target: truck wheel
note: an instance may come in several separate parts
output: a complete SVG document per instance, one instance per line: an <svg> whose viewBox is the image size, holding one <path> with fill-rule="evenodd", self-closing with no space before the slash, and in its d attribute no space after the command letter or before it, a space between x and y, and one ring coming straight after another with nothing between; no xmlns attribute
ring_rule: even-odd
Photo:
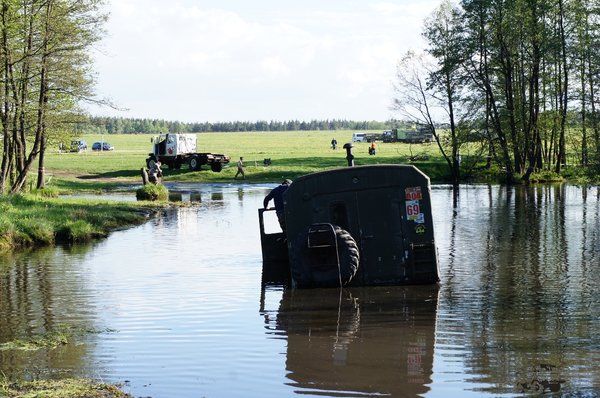
<svg viewBox="0 0 600 398"><path fill-rule="evenodd" d="M188 164L189 166L189 170L191 171L195 171L199 170L200 167L199 162L197 155L193 155L189 160Z"/></svg>
<svg viewBox="0 0 600 398"><path fill-rule="evenodd" d="M221 172L223 167L222 164L223 163L217 162L211 164L211 170L214 172Z"/></svg>
<svg viewBox="0 0 600 398"><path fill-rule="evenodd" d="M312 249L308 247L308 229L297 237L290 254L292 279L294 285L300 288L329 287L338 287L347 285L355 275L359 266L360 258L358 246L352 236L346 230L334 225L335 236L337 243L337 255L333 247L326 249Z"/></svg>

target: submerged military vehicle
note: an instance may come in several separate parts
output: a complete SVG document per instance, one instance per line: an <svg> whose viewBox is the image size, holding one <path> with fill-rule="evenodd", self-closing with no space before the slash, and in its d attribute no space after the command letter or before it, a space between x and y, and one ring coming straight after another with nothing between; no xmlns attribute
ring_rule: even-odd
<svg viewBox="0 0 600 398"><path fill-rule="evenodd" d="M275 209L259 209L259 215L263 261L263 276L283 273L289 277L292 287L304 288L317 287L395 285L435 283L439 281L437 254L434 238L429 178L413 165L376 165L343 168L305 175L293 181L284 195L284 207L286 232L265 233L265 213Z"/></svg>

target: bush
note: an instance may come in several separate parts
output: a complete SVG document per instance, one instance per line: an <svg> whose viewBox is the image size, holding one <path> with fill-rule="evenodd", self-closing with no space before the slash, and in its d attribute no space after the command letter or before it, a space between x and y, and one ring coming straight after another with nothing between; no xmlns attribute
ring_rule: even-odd
<svg viewBox="0 0 600 398"><path fill-rule="evenodd" d="M25 236L29 237L30 243L36 242L38 244L48 244L53 243L54 239L54 228L52 224L46 220L34 219L24 219L20 224L20 229Z"/></svg>
<svg viewBox="0 0 600 398"><path fill-rule="evenodd" d="M32 194L44 197L55 198L59 197L60 193L60 190L56 187L51 186L47 186L42 189L36 189L31 192Z"/></svg>
<svg viewBox="0 0 600 398"><path fill-rule="evenodd" d="M545 170L537 172L531 174L529 180L530 182L543 183L558 182L562 182L563 178L561 176L550 170Z"/></svg>
<svg viewBox="0 0 600 398"><path fill-rule="evenodd" d="M61 241L76 242L82 242L87 241L99 234L94 232L93 226L89 223L83 220L78 220L74 221L68 221L58 229L57 234L57 239Z"/></svg>
<svg viewBox="0 0 600 398"><path fill-rule="evenodd" d="M154 185L156 184L146 184L141 188L136 191L136 196L137 200L160 201L167 201L169 193L167 189L164 185L160 184Z"/></svg>

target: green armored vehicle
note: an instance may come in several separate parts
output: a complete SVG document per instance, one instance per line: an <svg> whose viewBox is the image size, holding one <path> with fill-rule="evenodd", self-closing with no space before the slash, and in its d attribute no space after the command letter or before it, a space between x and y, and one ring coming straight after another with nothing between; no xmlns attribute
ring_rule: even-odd
<svg viewBox="0 0 600 398"><path fill-rule="evenodd" d="M304 288L317 287L422 284L439 282L437 252L434 240L429 178L414 166L406 165L378 165L343 168L306 175L294 180L283 196L286 227L287 231L269 234L265 233L264 213L273 209L260 209L259 214L263 260L263 276L272 274L276 271L289 272L292 287Z"/></svg>

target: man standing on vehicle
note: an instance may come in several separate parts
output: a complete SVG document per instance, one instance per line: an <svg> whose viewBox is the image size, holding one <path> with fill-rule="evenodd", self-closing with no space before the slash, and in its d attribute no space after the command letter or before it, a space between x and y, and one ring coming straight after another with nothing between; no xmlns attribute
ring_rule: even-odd
<svg viewBox="0 0 600 398"><path fill-rule="evenodd" d="M264 199L263 203L263 207L266 209L270 200L273 199L276 212L280 226L284 234L286 234L286 228L284 211L284 207L283 194L288 188L292 181L288 179L286 179L278 186L273 189Z"/></svg>

